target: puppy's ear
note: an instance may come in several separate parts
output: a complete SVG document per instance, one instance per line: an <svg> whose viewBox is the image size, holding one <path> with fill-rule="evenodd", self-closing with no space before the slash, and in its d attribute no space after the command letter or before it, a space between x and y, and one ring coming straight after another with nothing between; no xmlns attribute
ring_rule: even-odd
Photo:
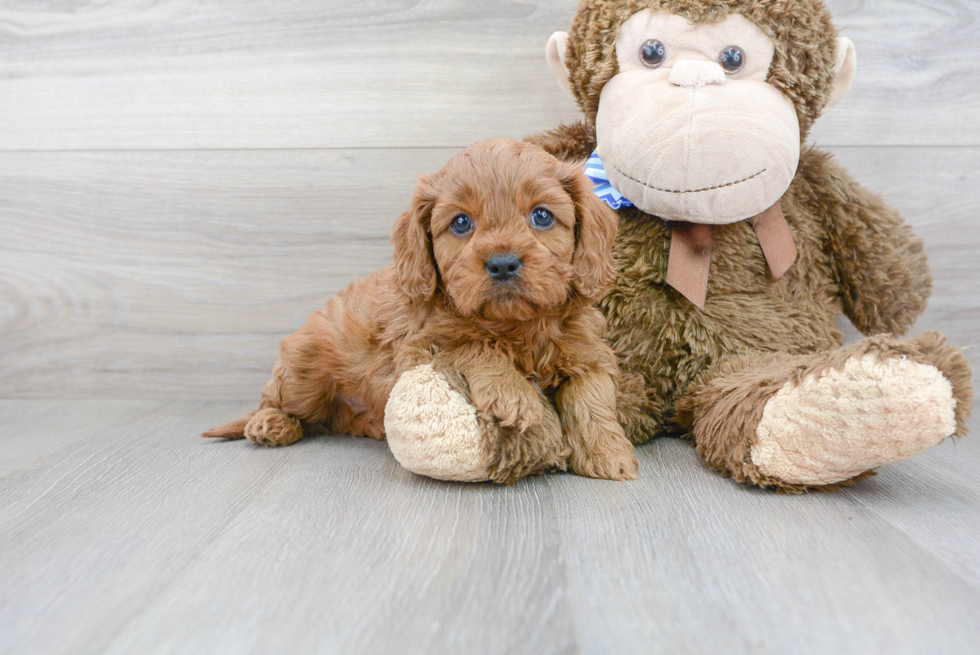
<svg viewBox="0 0 980 655"><path fill-rule="evenodd" d="M576 232L576 246L572 261L573 267L573 282L577 291L586 299L597 300L614 281L616 276L616 268L612 255L612 246L618 231L619 219L615 211L592 192L593 185L579 166L560 164L559 177L565 189L575 202L577 219Z"/></svg>
<svg viewBox="0 0 980 655"><path fill-rule="evenodd" d="M428 178L422 178L414 193L409 210L402 214L396 222L393 230L392 239L394 246L394 264L396 272L396 282L406 295L418 301L427 301L432 299L437 285L437 272L432 250L430 227L431 212L437 197Z"/></svg>

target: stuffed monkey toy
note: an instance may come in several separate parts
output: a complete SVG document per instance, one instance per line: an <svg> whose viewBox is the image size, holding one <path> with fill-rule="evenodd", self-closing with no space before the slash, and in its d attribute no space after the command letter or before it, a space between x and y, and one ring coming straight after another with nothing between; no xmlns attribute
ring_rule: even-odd
<svg viewBox="0 0 980 655"><path fill-rule="evenodd" d="M561 85L580 105L585 120L527 139L564 160L583 163L596 184L595 192L620 213L620 230L614 249L619 278L600 303L623 374L618 411L628 437L637 444L665 434L686 434L710 467L741 482L793 492L841 487L871 474L876 467L916 455L947 438L964 434L972 403L971 374L963 355L934 330L912 340L900 339L924 309L932 286L923 246L895 210L860 185L826 153L803 144L814 121L843 96L856 74L854 45L837 34L826 7L818 0L583 0L568 33L555 33L547 45L547 58ZM406 467L434 477L457 478L458 461L439 454L463 441L484 439L464 400L429 370L416 370L403 375L389 401L385 425L393 451ZM836 321L841 310L867 338L846 347ZM483 461L467 462L465 479L485 479ZM444 471L432 461L454 462Z"/></svg>

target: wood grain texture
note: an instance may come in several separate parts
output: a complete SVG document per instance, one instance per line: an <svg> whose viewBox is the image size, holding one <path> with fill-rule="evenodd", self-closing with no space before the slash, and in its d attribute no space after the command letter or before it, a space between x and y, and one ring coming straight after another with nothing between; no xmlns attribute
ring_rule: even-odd
<svg viewBox="0 0 980 655"><path fill-rule="evenodd" d="M8 153L0 175L0 227L7 236L0 248L0 301L3 340L0 344L1 372L10 395L142 395L132 384L145 378L149 397L189 396L242 384L240 377L248 368L250 398L275 359L279 339L299 326L307 314L349 282L389 263L391 225L407 204L418 173L437 170L452 151L317 151L182 153ZM52 368L33 379L24 348L46 359ZM79 365L90 371L79 378L69 371Z"/></svg>
<svg viewBox="0 0 980 655"><path fill-rule="evenodd" d="M0 398L90 397L256 399L277 356L279 340L299 327L306 316L351 281L389 263L391 224L406 207L418 173L438 170L453 150L390 150L64 153L0 153L0 278ZM974 254L980 246L980 149L916 148L838 148L837 155L856 177L900 209L927 243L936 284L929 311L915 329L939 328L960 346L976 346L980 340L980 286ZM974 364L980 364L980 349L969 351Z"/></svg>
<svg viewBox="0 0 980 655"><path fill-rule="evenodd" d="M918 458L884 468L880 476L842 493L792 497L744 488L707 470L687 443L666 438L639 449L641 478L631 483L600 482L562 474L529 479L509 488L441 483L415 476L398 467L383 442L336 436L309 439L287 449L269 450L244 442L212 442L197 437L201 428L245 410L244 404L47 401L0 401L3 447L0 464L0 653L296 653L827 653L973 653L980 634L974 611L980 596L980 496L976 485L980 447L975 438L941 445Z"/></svg>
<svg viewBox="0 0 980 655"><path fill-rule="evenodd" d="M355 3L342 0L239 1L154 0L69 3L16 0L0 6L0 150L405 147L462 147L482 138L524 135L579 118L576 106L560 92L544 60L544 46L552 31L568 29L578 0L435 0L428 2L389 0ZM980 42L974 37L980 25L980 6L972 0L829 0L839 26L855 42L859 56L858 78L847 98L816 126L815 138L826 145L980 145Z"/></svg>

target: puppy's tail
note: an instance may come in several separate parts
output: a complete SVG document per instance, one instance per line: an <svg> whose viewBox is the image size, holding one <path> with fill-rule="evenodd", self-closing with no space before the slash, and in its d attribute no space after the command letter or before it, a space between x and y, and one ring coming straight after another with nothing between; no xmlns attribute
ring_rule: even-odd
<svg viewBox="0 0 980 655"><path fill-rule="evenodd" d="M202 437L210 438L237 439L242 439L245 435L245 427L251 418L259 411L255 410L244 417L221 425L203 433Z"/></svg>

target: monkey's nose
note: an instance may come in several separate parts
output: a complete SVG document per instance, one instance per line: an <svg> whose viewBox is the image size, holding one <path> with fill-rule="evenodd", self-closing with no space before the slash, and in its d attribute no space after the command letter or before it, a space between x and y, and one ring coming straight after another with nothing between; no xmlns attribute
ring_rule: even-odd
<svg viewBox="0 0 980 655"><path fill-rule="evenodd" d="M499 282L504 282L512 279L517 276L522 266L522 260L512 253L498 253L490 256L485 262L485 268L492 279Z"/></svg>
<svg viewBox="0 0 980 655"><path fill-rule="evenodd" d="M670 83L683 87L692 87L696 88L713 84L724 84L726 80L724 69L717 63L709 61L684 59L675 62L668 79Z"/></svg>

